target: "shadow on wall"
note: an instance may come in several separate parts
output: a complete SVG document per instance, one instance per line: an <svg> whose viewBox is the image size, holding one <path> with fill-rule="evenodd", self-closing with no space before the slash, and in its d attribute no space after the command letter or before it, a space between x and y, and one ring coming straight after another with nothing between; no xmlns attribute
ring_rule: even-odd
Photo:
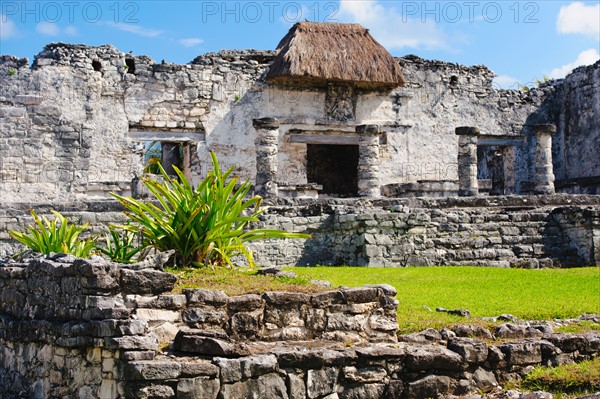
<svg viewBox="0 0 600 399"><path fill-rule="evenodd" d="M545 255L552 260L553 264L547 266L563 267L563 268L595 265L593 241L593 232L594 218L593 211L574 207L561 207L553 210L547 217L545 221L545 226L542 231L542 250Z"/></svg>

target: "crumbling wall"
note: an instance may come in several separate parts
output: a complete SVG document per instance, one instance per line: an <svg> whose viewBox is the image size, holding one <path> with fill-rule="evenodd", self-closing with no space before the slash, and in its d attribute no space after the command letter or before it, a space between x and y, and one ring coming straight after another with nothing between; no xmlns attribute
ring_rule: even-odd
<svg viewBox="0 0 600 399"><path fill-rule="evenodd" d="M148 57L122 53L111 46L90 47L79 45L50 44L38 55L30 69L27 60L4 55L0 60L0 112L2 116L0 158L2 202L79 200L106 196L109 191L128 193L132 177L142 173L143 140L127 134L131 131L166 132L174 135L192 133L204 138L194 144L197 158L193 160L192 174L194 181L210 168L209 150L215 150L224 166L237 165L236 173L253 181L255 175L255 133L252 118L277 117L281 124L279 139L279 182L306 184L306 144L290 142L287 137L291 128L300 128L312 133L345 134L344 129L362 124L381 124L383 132L380 149L380 184L399 184L423 180L453 181L457 179L455 127L464 125L478 126L485 135L525 135L524 143L516 147L516 188L519 192L531 180L533 137L525 126L534 115L543 122L554 121L553 97L568 105L558 119L560 139L555 140L555 156L559 178L595 174L594 157L586 157L588 166L575 166L583 157L576 155L595 146L583 144L596 139L598 113L598 66L577 70L564 84L557 82L524 92L497 90L492 86L493 73L484 66L469 67L410 56L399 58L408 84L391 92L352 92L356 107L342 118L331 113L331 101L345 94L330 90L288 89L267 85L259 79L274 57L271 51L226 51L200 56L187 65L157 64ZM569 162L569 175L561 172Z"/></svg>
<svg viewBox="0 0 600 399"><path fill-rule="evenodd" d="M152 268L116 265L97 259L85 260L56 256L0 265L0 391L5 399L54 397L111 399L122 398L276 398L313 399L333 395L340 398L382 398L417 399L442 395L488 392L503 383L520 379L534 366L564 364L593 358L600 350L600 333L575 334L555 334L547 324L499 326L495 334L503 341L494 344L466 337L475 330L461 329L434 331L396 337L396 290L386 285L336 290L310 295L284 292L229 297L222 292L199 289L184 290L184 294L171 294L176 277ZM328 335L305 336L306 331L332 333Z"/></svg>
<svg viewBox="0 0 600 399"><path fill-rule="evenodd" d="M341 199L335 200L285 200L279 205L269 207L256 227L275 228L290 231L309 233L312 237L306 240L287 239L250 243L257 263L263 265L353 265L376 266L475 265L530 268L584 266L597 265L600 254L600 198L596 196L557 195L553 196L516 196L436 199L370 200ZM16 253L23 248L6 234L6 229L21 229L32 222L27 210L34 206L42 214L49 214L49 209L57 209L77 223L91 222L93 234L104 231L108 223L122 223L125 218L117 201L37 206L33 204L15 204L11 207L0 211L0 256Z"/></svg>
<svg viewBox="0 0 600 399"><path fill-rule="evenodd" d="M189 289L178 295L170 293L176 280L174 275L154 269L112 264L99 258L87 260L56 256L0 265L0 390L3 398L32 397L88 397L92 398L143 397L146 380L171 380L181 393L197 384L199 389L216 388L213 399L220 390L227 391L228 385L220 389L219 368L223 369L223 383L234 382L235 376L226 374L235 360L218 359L272 352L281 342L323 340L339 346L371 342L396 343L396 291L385 285L308 294L276 292L230 297L219 291ZM180 363L160 356L163 350L188 355ZM264 374L278 365L255 366ZM249 377L254 375L254 366L247 371ZM253 357L245 360L249 367Z"/></svg>
<svg viewBox="0 0 600 399"><path fill-rule="evenodd" d="M50 44L37 56L30 69L27 60L4 55L0 60L0 106L1 124L0 170L1 198L3 203L20 202L25 198L33 202L68 201L106 197L110 191L128 194L132 178L142 174L144 141L127 136L130 129L151 132L191 133L203 134L217 124L257 80L265 66L254 59L262 59L261 52L243 52L227 60L204 57L188 65L156 64L148 57L125 54L110 46L90 47L79 45ZM253 152L253 145L233 136L228 132L222 139L225 143L216 145L233 152L222 151L225 165L233 164L238 151ZM196 177L206 172L207 159L194 169ZM196 144L213 146L212 140Z"/></svg>
<svg viewBox="0 0 600 399"><path fill-rule="evenodd" d="M575 69L571 74L567 76L553 100L554 117L558 130L554 138L553 155L556 159L554 163L559 187L565 192L600 194L600 163L597 159L597 150L600 146L600 61L595 64Z"/></svg>

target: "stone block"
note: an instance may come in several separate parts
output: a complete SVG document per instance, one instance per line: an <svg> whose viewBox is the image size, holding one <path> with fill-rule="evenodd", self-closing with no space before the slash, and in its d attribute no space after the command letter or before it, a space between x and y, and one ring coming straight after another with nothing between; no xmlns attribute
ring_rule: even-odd
<svg viewBox="0 0 600 399"><path fill-rule="evenodd" d="M452 338L448 343L448 348L462 356L465 361L471 364L483 364L487 360L488 352L488 348L486 344L478 341L466 338Z"/></svg>
<svg viewBox="0 0 600 399"><path fill-rule="evenodd" d="M407 355L405 363L406 367L410 370L419 371L428 371L434 369L436 370L459 371L465 368L466 363L459 354L446 348L430 345L423 345L425 346L407 348Z"/></svg>
<svg viewBox="0 0 600 399"><path fill-rule="evenodd" d="M571 334L554 334L550 336L549 335L548 340L561 350L564 352L569 353L577 351L581 353L586 352L588 342L585 337L579 335Z"/></svg>
<svg viewBox="0 0 600 399"><path fill-rule="evenodd" d="M319 293L311 295L311 305L318 307L323 307L328 306L334 304L345 304L345 297L341 291L330 291L328 292Z"/></svg>
<svg viewBox="0 0 600 399"><path fill-rule="evenodd" d="M206 336L204 332L192 333L180 331L175 338L174 345L176 349L182 352L199 354L209 356L218 356L233 357L247 355L249 350L243 345L213 336Z"/></svg>
<svg viewBox="0 0 600 399"><path fill-rule="evenodd" d="M113 338L105 338L105 345L107 349L134 350L140 350L144 351L149 350L156 351L158 348L158 340L154 334L150 334L143 336L128 336Z"/></svg>
<svg viewBox="0 0 600 399"><path fill-rule="evenodd" d="M228 296L222 291L211 290L203 289L184 289L183 291L187 298L187 302L188 306L201 305L222 306L226 305L228 300Z"/></svg>
<svg viewBox="0 0 600 399"><path fill-rule="evenodd" d="M262 298L258 295L252 294L244 295L233 297L228 298L227 304L229 313L242 312L250 312L258 309L262 307L263 303Z"/></svg>
<svg viewBox="0 0 600 399"><path fill-rule="evenodd" d="M506 361L510 365L516 365L520 366L541 363L542 359L540 343L538 342L524 342L522 343L510 343L497 346L505 356Z"/></svg>
<svg viewBox="0 0 600 399"><path fill-rule="evenodd" d="M472 379L476 386L478 390L485 393L490 392L495 389L498 385L495 375L491 371L487 371L479 367L473 374Z"/></svg>
<svg viewBox="0 0 600 399"><path fill-rule="evenodd" d="M181 373L181 367L179 363L173 361L153 360L151 361L135 361L124 364L124 374L127 379L132 380L164 380L178 378Z"/></svg>
<svg viewBox="0 0 600 399"><path fill-rule="evenodd" d="M308 398L313 399L337 392L338 384L339 369L335 367L331 367L318 370L307 370L307 394Z"/></svg>
<svg viewBox="0 0 600 399"><path fill-rule="evenodd" d="M202 377L219 378L219 368L213 364L208 360L197 359L187 360L180 362L181 370L181 377Z"/></svg>
<svg viewBox="0 0 600 399"><path fill-rule="evenodd" d="M283 292L267 292L262 295L262 297L265 301L267 305L272 306L281 307L279 306L288 307L298 307L303 304L307 304L310 303L310 296L306 294L301 293Z"/></svg>
<svg viewBox="0 0 600 399"><path fill-rule="evenodd" d="M259 356L252 356L241 359L241 366L242 374L243 378L252 378L256 377L273 372L278 372L278 367L277 358L273 355L261 355Z"/></svg>
<svg viewBox="0 0 600 399"><path fill-rule="evenodd" d="M409 383L408 386L406 398L409 399L418 399L438 397L442 395L451 393L456 382L447 376L429 375L419 380Z"/></svg>
<svg viewBox="0 0 600 399"><path fill-rule="evenodd" d="M155 294L155 295L171 291L175 284L177 277L173 274L156 270L135 270L122 269L120 273L120 288L123 293L134 294Z"/></svg>
<svg viewBox="0 0 600 399"><path fill-rule="evenodd" d="M356 303L365 303L378 301L379 293L379 289L374 287L359 287L361 288L356 288L341 290L347 303L351 304Z"/></svg>
<svg viewBox="0 0 600 399"><path fill-rule="evenodd" d="M135 315L140 319L146 320L149 322L163 321L172 322L176 322L181 321L181 316L180 312L176 311L167 310L159 309L139 308L135 310Z"/></svg>
<svg viewBox="0 0 600 399"><path fill-rule="evenodd" d="M237 359L215 358L213 362L219 369L222 383L225 384L237 382L242 379L241 360Z"/></svg>
<svg viewBox="0 0 600 399"><path fill-rule="evenodd" d="M218 380L206 377L198 377L200 378L186 379L179 379L177 386L177 399L216 399L220 389L220 384Z"/></svg>
<svg viewBox="0 0 600 399"><path fill-rule="evenodd" d="M304 375L302 372L298 373L292 372L287 374L287 389L289 393L291 399L306 399L306 388L304 380Z"/></svg>
<svg viewBox="0 0 600 399"><path fill-rule="evenodd" d="M387 371L383 367L377 366L361 368L357 369L356 367L352 366L348 366L343 368L343 375L346 380L361 384L368 383L375 383L382 382L387 375Z"/></svg>
<svg viewBox="0 0 600 399"><path fill-rule="evenodd" d="M182 312L182 318L185 323L203 325L209 325L222 326L226 324L228 319L227 314L225 310L208 309L200 308L188 308Z"/></svg>
<svg viewBox="0 0 600 399"><path fill-rule="evenodd" d="M263 312L259 310L252 312L240 312L231 316L230 325L232 335L239 338L252 339L256 338L262 325L263 319Z"/></svg>

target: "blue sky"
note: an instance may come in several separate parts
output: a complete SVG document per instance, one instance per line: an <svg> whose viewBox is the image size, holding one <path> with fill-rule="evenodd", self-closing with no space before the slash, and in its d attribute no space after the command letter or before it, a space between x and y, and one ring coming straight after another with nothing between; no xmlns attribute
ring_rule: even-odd
<svg viewBox="0 0 600 399"><path fill-rule="evenodd" d="M0 53L32 58L49 42L83 43L90 45L112 44L122 51L151 56L157 62L187 63L200 54L221 49L273 49L293 24L299 21L357 22L369 28L374 37L396 56L415 54L421 57L470 65L485 64L498 75L496 83L503 88L517 88L516 82L527 85L544 77L562 77L575 66L594 63L600 56L600 1L475 1L398 1L378 0L286 1L274 0L242 1L123 1L111 0L79 1L69 0L45 1L1 0L0 5Z"/></svg>

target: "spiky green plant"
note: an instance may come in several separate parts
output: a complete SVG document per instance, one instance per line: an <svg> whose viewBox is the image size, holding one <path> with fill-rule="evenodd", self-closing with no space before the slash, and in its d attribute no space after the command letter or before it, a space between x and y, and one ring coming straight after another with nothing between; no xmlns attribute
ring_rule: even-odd
<svg viewBox="0 0 600 399"><path fill-rule="evenodd" d="M8 231L11 237L25 245L34 251L45 254L53 253L64 253L71 254L77 257L85 258L89 257L95 246L94 240L90 238L86 239L80 239L80 234L84 232L89 225L89 223L79 226L69 222L69 220L57 211L51 210L55 218L50 220L44 216L37 215L35 211L31 209L30 213L34 220L34 225L26 227L28 232L24 233L13 230Z"/></svg>
<svg viewBox="0 0 600 399"><path fill-rule="evenodd" d="M108 257L114 262L126 264L131 263L134 257L140 252L141 248L136 241L137 233L131 230L120 229L115 226L109 226L109 231L105 236L105 246L98 246L96 247L100 252Z"/></svg>
<svg viewBox="0 0 600 399"><path fill-rule="evenodd" d="M261 207L262 197L256 196L245 199L251 187L250 181L243 182L236 188L239 178L231 176L233 167L222 173L216 155L210 152L214 168L194 189L180 170L176 168L177 177L168 176L160 165L160 173L165 181L161 182L144 176L144 183L158 202L158 206L150 202L145 202L111 193L127 210L126 214L132 222L140 226L144 244L163 251L172 249L176 250L177 264L182 266L189 265L197 266L206 265L233 265L232 258L238 255L245 256L251 266L254 266L252 252L245 246L248 242L262 239L281 238L310 238L307 234L292 233L271 229L253 229L248 227L248 223L258 221L258 217L263 211ZM138 227L122 227L131 230Z"/></svg>

